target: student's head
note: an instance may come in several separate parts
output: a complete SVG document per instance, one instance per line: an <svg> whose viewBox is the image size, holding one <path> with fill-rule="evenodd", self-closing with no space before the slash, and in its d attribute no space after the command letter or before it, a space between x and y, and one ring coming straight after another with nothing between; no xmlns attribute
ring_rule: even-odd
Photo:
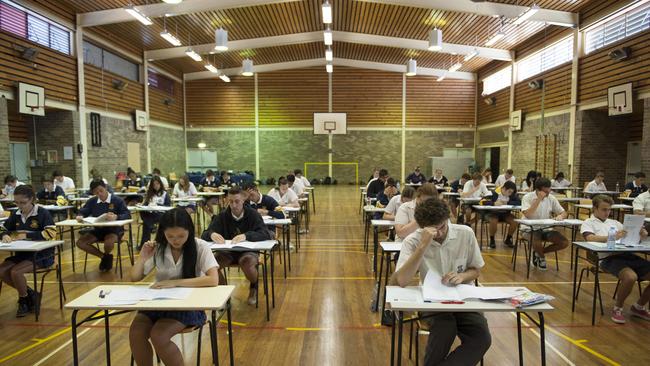
<svg viewBox="0 0 650 366"><path fill-rule="evenodd" d="M471 179L472 179L470 175L467 173L463 173L460 179L460 183L463 184L464 184Z"/></svg>
<svg viewBox="0 0 650 366"><path fill-rule="evenodd" d="M396 181L392 178L388 178L386 181L384 191L385 194L392 197L394 195L398 193Z"/></svg>
<svg viewBox="0 0 650 366"><path fill-rule="evenodd" d="M54 184L50 178L46 175L44 175L41 181L43 188L49 192L54 190Z"/></svg>
<svg viewBox="0 0 650 366"><path fill-rule="evenodd" d="M430 198L437 197L438 193L437 189L433 183L426 183L424 184L418 188L415 194L416 203L418 204Z"/></svg>
<svg viewBox="0 0 650 366"><path fill-rule="evenodd" d="M244 190L237 186L233 186L228 192L228 197L229 207L231 211L234 215L238 216L242 214L244 208L244 204L248 196Z"/></svg>
<svg viewBox="0 0 650 366"><path fill-rule="evenodd" d="M286 177L280 177L278 180L278 188L282 195L283 195L288 191L289 187L289 183Z"/></svg>
<svg viewBox="0 0 650 366"><path fill-rule="evenodd" d="M389 175L388 171L385 169L381 169L379 172L378 180L379 179L384 181L385 183L389 176Z"/></svg>
<svg viewBox="0 0 650 366"><path fill-rule="evenodd" d="M302 171L299 169L295 169L293 172L293 174L297 177L301 177L302 175Z"/></svg>
<svg viewBox="0 0 650 366"><path fill-rule="evenodd" d="M484 176L480 173L477 172L473 174L471 178L475 187L479 185L482 181L483 177Z"/></svg>
<svg viewBox="0 0 650 366"><path fill-rule="evenodd" d="M155 176L159 176L161 175L161 171L157 168L154 168L152 171L152 175Z"/></svg>
<svg viewBox="0 0 650 366"><path fill-rule="evenodd" d="M53 170L52 176L53 180L57 181L58 182L63 182L63 175L59 170L55 170L54 172Z"/></svg>
<svg viewBox="0 0 650 366"><path fill-rule="evenodd" d="M96 168L92 168L89 173L92 179L103 179L102 175Z"/></svg>
<svg viewBox="0 0 650 366"><path fill-rule="evenodd" d="M514 194L516 193L516 185L514 182L510 181L506 181L501 188L501 194L505 196L510 197Z"/></svg>
<svg viewBox="0 0 650 366"><path fill-rule="evenodd" d="M594 180L598 183L602 183L604 181L605 175L603 171L598 171L595 176Z"/></svg>
<svg viewBox="0 0 650 366"><path fill-rule="evenodd" d="M640 185L644 183L646 177L644 172L638 172L634 174L634 180L637 185Z"/></svg>
<svg viewBox="0 0 650 366"><path fill-rule="evenodd" d="M292 174L288 174L286 177L287 180L290 187L294 185L295 181L295 176Z"/></svg>
<svg viewBox="0 0 650 366"><path fill-rule="evenodd" d="M135 174L135 172L131 167L127 167L127 175L129 175L129 177L132 173Z"/></svg>
<svg viewBox="0 0 650 366"><path fill-rule="evenodd" d="M400 197L400 201L403 203L409 202L413 200L415 196L415 192L416 192L414 188L410 186L405 186L402 191Z"/></svg>
<svg viewBox="0 0 650 366"><path fill-rule="evenodd" d="M420 167L418 165L416 168L415 166L414 172L416 175L420 175L421 173Z"/></svg>
<svg viewBox="0 0 650 366"><path fill-rule="evenodd" d="M102 179L94 179L90 184L90 191L93 195L98 197L102 200L106 200L109 193L107 189L106 190L106 185L103 181Z"/></svg>
<svg viewBox="0 0 650 366"><path fill-rule="evenodd" d="M534 187L536 191L542 191L546 193L550 193L551 183L549 179L547 178L542 177L537 179L534 183Z"/></svg>
<svg viewBox="0 0 650 366"><path fill-rule="evenodd" d="M230 176L229 172L225 170L221 173L222 178L228 179Z"/></svg>
<svg viewBox="0 0 650 366"><path fill-rule="evenodd" d="M131 179L129 180L135 181L137 179L137 175L135 171L132 170L128 172L128 177Z"/></svg>
<svg viewBox="0 0 650 366"><path fill-rule="evenodd" d="M256 184L251 182L252 183L245 183L242 187L242 188L248 195L249 200L254 202L258 202L260 200L261 196L261 195L258 188Z"/></svg>
<svg viewBox="0 0 650 366"><path fill-rule="evenodd" d="M482 175L488 177L486 176L491 176L492 172L490 167L486 167L488 168L485 168L482 174Z"/></svg>
<svg viewBox="0 0 650 366"><path fill-rule="evenodd" d="M7 185L15 187L17 183L17 179L15 176L11 175L7 175L4 180L5 185Z"/></svg>
<svg viewBox="0 0 650 366"><path fill-rule="evenodd" d="M594 216L603 221L607 219L610 215L611 207L614 203L612 198L609 196L600 194L592 198L593 212Z"/></svg>
<svg viewBox="0 0 650 366"><path fill-rule="evenodd" d="M525 180L528 186L528 187L532 187L534 183L537 178L537 172L532 170L528 172Z"/></svg>
<svg viewBox="0 0 650 366"><path fill-rule="evenodd" d="M556 182L557 181L561 181L564 180L565 177L563 172L558 172L555 177Z"/></svg>
<svg viewBox="0 0 650 366"><path fill-rule="evenodd" d="M14 194L14 201L16 205L22 212L26 213L32 210L34 202L35 195L32 187L28 185L22 185L15 188Z"/></svg>
<svg viewBox="0 0 650 366"><path fill-rule="evenodd" d="M164 187L161 179L160 176L152 176L152 178L147 189L146 197L145 199L145 203L149 203L149 201L152 197L160 194L164 191Z"/></svg>
<svg viewBox="0 0 650 366"><path fill-rule="evenodd" d="M379 168L374 168L373 173L373 178L379 178L379 174L380 170Z"/></svg>
<svg viewBox="0 0 650 366"><path fill-rule="evenodd" d="M213 179L215 175L213 171L210 169L208 169L205 174L206 174L207 179L208 178Z"/></svg>
<svg viewBox="0 0 650 366"><path fill-rule="evenodd" d="M179 184L180 188L184 190L184 191L188 191L190 187L190 182L189 177L186 173L185 175L181 176L179 180Z"/></svg>
<svg viewBox="0 0 650 366"><path fill-rule="evenodd" d="M194 225L190 216L185 209L178 207L171 210L167 211L160 217L156 240L158 244L158 256L164 260L165 249L169 246L171 250L181 250L183 258L182 268L183 272L183 278L192 278L196 277L196 272L197 251L195 239Z"/></svg>
<svg viewBox="0 0 650 366"><path fill-rule="evenodd" d="M424 228L430 227L436 229L438 233L434 240L438 241L438 239L445 238L448 231L448 222L450 215L449 208L445 202L437 198L430 198L416 205L414 217L419 227Z"/></svg>
<svg viewBox="0 0 650 366"><path fill-rule="evenodd" d="M513 169L507 169L505 172L505 177L506 179L510 179L513 175L514 173Z"/></svg>
<svg viewBox="0 0 650 366"><path fill-rule="evenodd" d="M436 170L435 168L435 175L436 177L440 177L444 174L443 173L442 169L437 168Z"/></svg>

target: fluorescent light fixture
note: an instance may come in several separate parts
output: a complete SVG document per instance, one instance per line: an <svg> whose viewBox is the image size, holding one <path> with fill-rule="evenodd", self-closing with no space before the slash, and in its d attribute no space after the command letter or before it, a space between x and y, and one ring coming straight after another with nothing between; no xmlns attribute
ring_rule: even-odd
<svg viewBox="0 0 650 366"><path fill-rule="evenodd" d="M407 65L406 77L407 76L415 76L417 72L417 63L415 59L409 59Z"/></svg>
<svg viewBox="0 0 650 366"><path fill-rule="evenodd" d="M329 28L324 31L324 41L325 45L330 46L333 44L333 34L330 28L328 27Z"/></svg>
<svg viewBox="0 0 650 366"><path fill-rule="evenodd" d="M197 145L198 148L203 149L207 147L207 144L204 142L199 142Z"/></svg>
<svg viewBox="0 0 650 366"><path fill-rule="evenodd" d="M540 7L535 4L529 8L517 18L515 20L513 24L515 25L519 25L530 18L536 13L540 10Z"/></svg>
<svg viewBox="0 0 650 366"><path fill-rule="evenodd" d="M187 56L198 62L202 61L202 57L197 53L190 47L185 52Z"/></svg>
<svg viewBox="0 0 650 366"><path fill-rule="evenodd" d="M438 83L439 82L443 81L446 77L447 76L446 73L442 75L437 78Z"/></svg>
<svg viewBox="0 0 650 366"><path fill-rule="evenodd" d="M323 4L322 5L322 13L323 23L326 24L331 24L332 22L332 8L328 0L325 0Z"/></svg>
<svg viewBox="0 0 650 366"><path fill-rule="evenodd" d="M153 24L153 23L150 18L145 15L139 10L132 5L129 6L124 9L132 16L145 25L149 25Z"/></svg>
<svg viewBox="0 0 650 366"><path fill-rule="evenodd" d="M468 61L472 59L478 55L478 51L477 50L473 50L473 51L466 55L464 59L464 61Z"/></svg>
<svg viewBox="0 0 650 366"><path fill-rule="evenodd" d="M505 37L505 34L502 32L500 31L497 33L488 40L485 44L485 46L491 46L498 42L500 40Z"/></svg>
<svg viewBox="0 0 650 366"><path fill-rule="evenodd" d="M331 48L327 47L329 48L325 51L325 57L326 61L333 61L333 53L331 49Z"/></svg>
<svg viewBox="0 0 650 366"><path fill-rule="evenodd" d="M178 4L182 2L184 0L161 0L165 3L170 4Z"/></svg>
<svg viewBox="0 0 650 366"><path fill-rule="evenodd" d="M213 65L208 63L204 67L208 70L213 73L218 73L218 69Z"/></svg>
<svg viewBox="0 0 650 366"><path fill-rule="evenodd" d="M240 73L244 76L253 76L254 72L253 71L253 61L250 59L244 59L242 62L242 73Z"/></svg>
<svg viewBox="0 0 650 366"><path fill-rule="evenodd" d="M228 50L228 34L227 30L221 29L223 28L219 28L215 30L215 45L214 49L218 51L224 51Z"/></svg>
<svg viewBox="0 0 650 366"><path fill-rule="evenodd" d="M546 21L545 23L548 25L553 25L570 28L575 28L577 24L573 23L567 23L555 21Z"/></svg>
<svg viewBox="0 0 650 366"><path fill-rule="evenodd" d="M462 63L458 62L460 63L457 63L453 65L449 68L449 72L453 72L457 71L462 67Z"/></svg>
<svg viewBox="0 0 650 366"><path fill-rule="evenodd" d="M429 36L429 45L428 50L431 51L440 51L442 50L443 42L443 35L442 30L438 29L434 29L430 31Z"/></svg>
<svg viewBox="0 0 650 366"><path fill-rule="evenodd" d="M229 77L228 76L224 74L220 74L219 77L223 82L229 83L231 81Z"/></svg>
<svg viewBox="0 0 650 366"><path fill-rule="evenodd" d="M173 35L168 31L165 28L160 34L160 36L166 40L172 45L177 47L182 45L182 43L178 38Z"/></svg>
<svg viewBox="0 0 650 366"><path fill-rule="evenodd" d="M326 65L326 72L328 73L332 73L333 71L333 64L328 62Z"/></svg>

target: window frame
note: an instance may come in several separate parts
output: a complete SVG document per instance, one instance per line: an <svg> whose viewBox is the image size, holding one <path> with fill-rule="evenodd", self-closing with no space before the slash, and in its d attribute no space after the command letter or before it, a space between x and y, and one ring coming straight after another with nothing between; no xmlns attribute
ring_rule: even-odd
<svg viewBox="0 0 650 366"><path fill-rule="evenodd" d="M581 32L582 42L582 55L588 55L598 51L612 46L618 43L650 30L650 20L647 27L639 30L632 34L628 34L628 18L633 11L637 15L641 10L650 13L650 2L645 1L628 6L608 15L584 28ZM617 31L623 31L624 35L621 37L607 43L605 43L606 29L608 25L612 25L623 20L623 27ZM590 33L598 31L602 32L600 39L603 38L602 45L589 49L588 37Z"/></svg>
<svg viewBox="0 0 650 366"><path fill-rule="evenodd" d="M103 71L124 79L134 82L138 83L142 83L142 65L122 55L117 52L110 50L91 41L86 39L84 39L82 44L82 48L81 52L84 52L84 56L83 59L84 65L88 65L99 69ZM107 69L105 65L105 54L109 54L114 57L121 59L123 61L135 66L137 70L136 74L137 79L133 79L124 75L117 73L111 69ZM89 62L91 58L85 57L85 47L86 43L94 47L100 51L100 58L99 62L102 64L98 66L94 63Z"/></svg>
<svg viewBox="0 0 650 366"><path fill-rule="evenodd" d="M515 77L516 83L519 83L528 80L544 73L573 61L575 51L573 35L572 34L543 47L536 51L516 61L516 73ZM569 57L561 62L556 63L551 66L544 68L545 63L547 63L549 56L544 53L556 47L562 42L569 42L567 49L569 49L570 53ZM522 64L536 57L539 57L539 71L522 77ZM553 54L553 58L557 58L557 55Z"/></svg>
<svg viewBox="0 0 650 366"><path fill-rule="evenodd" d="M513 70L512 68L513 66L514 65L510 64L486 76L481 79L482 88L481 95L484 96L491 95L504 89L508 88L512 86L512 74ZM510 71L507 73L509 76L509 82L504 86L500 88L493 90L488 93L485 93L485 80L497 75L497 74L505 71L508 70Z"/></svg>

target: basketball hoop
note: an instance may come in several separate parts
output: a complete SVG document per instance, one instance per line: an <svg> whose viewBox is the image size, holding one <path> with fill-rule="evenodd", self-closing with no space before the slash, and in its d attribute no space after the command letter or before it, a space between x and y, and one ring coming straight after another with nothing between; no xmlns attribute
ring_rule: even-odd
<svg viewBox="0 0 650 366"><path fill-rule="evenodd" d="M323 127L325 131L329 134L336 130L336 122L334 121L325 121Z"/></svg>

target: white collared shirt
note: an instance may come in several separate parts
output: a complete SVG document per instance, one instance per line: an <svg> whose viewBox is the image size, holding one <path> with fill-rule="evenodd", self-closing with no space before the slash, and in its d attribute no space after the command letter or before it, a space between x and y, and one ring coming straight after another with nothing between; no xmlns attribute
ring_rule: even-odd
<svg viewBox="0 0 650 366"><path fill-rule="evenodd" d="M298 201L298 197L296 193L292 189L288 189L284 195L281 195L279 188L274 188L269 191L268 195L277 201L280 206L285 206L294 203Z"/></svg>
<svg viewBox="0 0 650 366"><path fill-rule="evenodd" d="M303 194L304 190L304 187L301 180L300 179L296 179L293 184L290 188L299 196Z"/></svg>
<svg viewBox="0 0 650 366"><path fill-rule="evenodd" d="M492 194L491 193L487 188L486 184L483 182L480 183L480 188L474 192L471 196L468 197L473 198L480 198L485 196L489 196ZM465 184L463 188L463 192L469 192L474 189L474 181L472 180L468 180Z"/></svg>
<svg viewBox="0 0 650 366"><path fill-rule="evenodd" d="M411 222L415 221L414 215L416 204L415 198L411 201L407 202L400 205L397 211L395 218L395 225L405 225ZM396 235L396 241L401 241L404 239Z"/></svg>
<svg viewBox="0 0 650 366"><path fill-rule="evenodd" d="M647 214L648 213L650 213L650 191L646 191L635 198L633 202L633 210L636 211L642 211Z"/></svg>
<svg viewBox="0 0 650 366"><path fill-rule="evenodd" d="M110 205L111 199L111 193L108 193L106 200L104 200L102 201L98 195L97 197L97 201L98 205L100 203L109 203Z"/></svg>
<svg viewBox="0 0 650 366"><path fill-rule="evenodd" d="M183 255L181 254L177 262L174 262L170 245L167 244L162 257L157 250L155 254L144 263L144 274L147 275L156 267L156 281L171 280L183 278ZM196 269L195 272L197 277L203 276L212 268L220 268L210 248L210 244L199 238L195 238L197 249Z"/></svg>
<svg viewBox="0 0 650 366"><path fill-rule="evenodd" d="M305 176L301 176L300 179L303 184L304 187L310 187L311 185L309 181Z"/></svg>
<svg viewBox="0 0 650 366"><path fill-rule="evenodd" d="M525 218L532 219L550 219L560 214L565 211L555 196L551 195L548 195L540 202L535 212L531 215ZM521 210L525 211L529 209L537 198L536 190L532 192L530 192L523 196L522 201L522 205Z"/></svg>
<svg viewBox="0 0 650 366"><path fill-rule="evenodd" d="M37 216L38 214L38 210L39 206L38 204L34 204L32 209L27 215L23 215L22 211L20 209L16 210L16 215L20 216L23 224L27 221L27 219L33 216Z"/></svg>
<svg viewBox="0 0 650 366"><path fill-rule="evenodd" d="M585 189L585 192L592 193L603 192L607 191L607 189L604 183L605 182L598 183L594 180L590 182L589 183Z"/></svg>
<svg viewBox="0 0 650 366"><path fill-rule="evenodd" d="M57 186L61 187L64 191L68 190L75 189L75 185L73 180L70 177L64 176L62 182L58 182L55 178L54 183L54 185Z"/></svg>
<svg viewBox="0 0 650 366"><path fill-rule="evenodd" d="M506 181L510 181L514 183L516 182L516 180L515 176L511 176L508 180L505 176L505 174L502 174L498 176L495 182L495 186L499 187L503 185Z"/></svg>
<svg viewBox="0 0 650 366"><path fill-rule="evenodd" d="M580 229L581 234L584 236L585 233L590 233L594 234L598 236L608 236L610 227L614 227L617 232L623 230L623 225L619 221L607 218L604 222L592 214L590 218L584 221ZM599 253L599 258L602 259L608 256L617 253Z"/></svg>
<svg viewBox="0 0 650 366"><path fill-rule="evenodd" d="M402 204L401 197L401 195L395 195L395 196L391 198L389 202L385 208L385 213L387 213L391 215L396 215L399 208Z"/></svg>
<svg viewBox="0 0 650 366"><path fill-rule="evenodd" d="M561 181L558 181L554 179L551 182L551 187L555 187L564 188L569 187L571 184L571 182L566 179L562 179Z"/></svg>

